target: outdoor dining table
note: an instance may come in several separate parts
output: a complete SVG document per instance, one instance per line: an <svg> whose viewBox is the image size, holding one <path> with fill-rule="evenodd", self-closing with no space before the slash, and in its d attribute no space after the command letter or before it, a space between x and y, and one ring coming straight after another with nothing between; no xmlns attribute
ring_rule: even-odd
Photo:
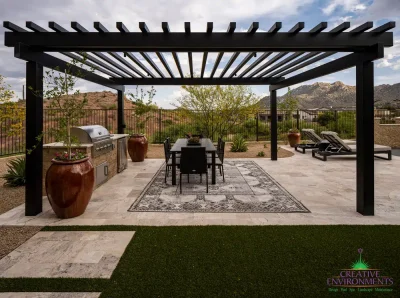
<svg viewBox="0 0 400 298"><path fill-rule="evenodd" d="M177 153L181 153L181 148L184 147L194 147L192 146L188 146L187 143L187 139L185 138L181 138L183 139L178 139L172 147L170 151L172 156L172 185L176 185L176 155ZM201 144L202 145L197 145L196 148L198 146L205 147L206 151L206 153L211 153L212 159L212 166L211 164L212 172L212 184L216 184L216 168L215 161L216 153L217 149L209 138L203 138L200 140Z"/></svg>

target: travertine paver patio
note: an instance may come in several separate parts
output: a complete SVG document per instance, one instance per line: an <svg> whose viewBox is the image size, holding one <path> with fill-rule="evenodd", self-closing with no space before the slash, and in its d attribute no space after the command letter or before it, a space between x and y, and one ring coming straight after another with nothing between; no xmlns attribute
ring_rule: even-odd
<svg viewBox="0 0 400 298"><path fill-rule="evenodd" d="M86 278L110 278L127 246L132 239L134 232L106 231L58 231L56 232L40 232L16 249L0 260L0 277L5 278L27 277L36 278L46 277L50 278L63 277Z"/></svg>
<svg viewBox="0 0 400 298"><path fill-rule="evenodd" d="M146 160L142 163L129 163L129 168L115 177L95 191L86 211L81 217L65 220L57 219L54 214L46 199L44 199L44 212L36 217L24 217L24 205L16 208L0 216L0 225L106 225L110 224L133 225L268 225L283 224L287 225L320 224L400 224L400 157L394 156L392 161L375 160L375 216L364 217L355 211L356 201L356 162L354 156L332 158L325 162L314 159L309 151L307 154L296 153L293 157L274 160L258 158L252 159L258 164L298 200L309 209L311 213L212 213L175 213L153 212L127 212L128 209L156 173L163 163L162 159Z"/></svg>

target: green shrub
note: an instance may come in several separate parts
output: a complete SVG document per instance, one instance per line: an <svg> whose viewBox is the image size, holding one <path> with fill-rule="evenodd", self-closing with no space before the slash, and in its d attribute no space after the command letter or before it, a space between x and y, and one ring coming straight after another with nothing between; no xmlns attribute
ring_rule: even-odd
<svg viewBox="0 0 400 298"><path fill-rule="evenodd" d="M265 155L264 151L259 151L261 152L258 152L257 156L260 157L264 157Z"/></svg>
<svg viewBox="0 0 400 298"><path fill-rule="evenodd" d="M325 112L323 113L318 115L317 120L318 124L322 126L327 126L330 122L334 122L335 120L335 116L333 112Z"/></svg>
<svg viewBox="0 0 400 298"><path fill-rule="evenodd" d="M244 137L240 135L236 135L233 140L230 151L233 152L245 152L248 150L247 143L244 138Z"/></svg>
<svg viewBox="0 0 400 298"><path fill-rule="evenodd" d="M7 165L8 169L6 174L1 177L2 178L6 180L5 185L13 187L21 186L25 185L26 181L25 174L25 166L26 162L25 157L20 157L10 161Z"/></svg>

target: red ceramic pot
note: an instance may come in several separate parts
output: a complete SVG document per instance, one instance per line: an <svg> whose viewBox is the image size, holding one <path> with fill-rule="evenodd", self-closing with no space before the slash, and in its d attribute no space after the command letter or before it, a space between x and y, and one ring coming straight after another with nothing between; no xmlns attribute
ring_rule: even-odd
<svg viewBox="0 0 400 298"><path fill-rule="evenodd" d="M89 202L93 191L95 178L93 166L88 157L83 159L74 161L64 161L52 160L52 164L47 171L45 185L48 199L54 211L59 218L70 218L78 216L84 213Z"/></svg>
<svg viewBox="0 0 400 298"><path fill-rule="evenodd" d="M133 162L143 162L147 154L148 148L148 141L146 137L142 134L134 134L132 135L131 135L128 141L128 152Z"/></svg>
<svg viewBox="0 0 400 298"><path fill-rule="evenodd" d="M294 146L300 143L301 134L299 133L288 133L288 137L289 143L291 147L296 147Z"/></svg>

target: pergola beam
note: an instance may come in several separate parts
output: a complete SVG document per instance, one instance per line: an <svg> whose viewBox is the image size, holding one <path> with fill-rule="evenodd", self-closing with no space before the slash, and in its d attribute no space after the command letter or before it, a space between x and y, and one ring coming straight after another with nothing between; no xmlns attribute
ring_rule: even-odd
<svg viewBox="0 0 400 298"><path fill-rule="evenodd" d="M67 32L62 34L51 32L5 32L5 46L14 46L18 43L28 44L33 50L51 52L70 51L95 52L108 51L123 51L152 52L156 51L177 52L233 52L300 51L310 52L317 51L361 52L373 44L380 43L387 47L393 45L393 32L378 33L374 32L366 32L355 34L355 32L343 32L335 35L330 32L312 33L265 33L261 32L250 35L245 32L231 34L216 32L211 34L194 32L189 34L183 33L171 33L167 34L157 32L146 34L134 32L126 33L112 32L100 34L96 32L83 33Z"/></svg>
<svg viewBox="0 0 400 298"><path fill-rule="evenodd" d="M270 65L274 63L278 60L282 58L288 54L287 52L282 52L275 55L275 56L265 63L260 67L256 70L251 73L248 77L253 77L253 76L269 66Z"/></svg>
<svg viewBox="0 0 400 298"><path fill-rule="evenodd" d="M366 61L370 61L384 57L383 50L383 45L379 44L374 46L370 48L368 52L360 53L354 53L327 63L318 67L281 81L277 84L270 86L270 90L276 90L287 87L320 77L327 75L353 67L359 63Z"/></svg>
<svg viewBox="0 0 400 298"><path fill-rule="evenodd" d="M245 78L241 79L233 78L195 78L197 77L192 78L188 77L189 78L125 78L110 78L114 83L121 85L268 85L274 83L278 83L284 78Z"/></svg>

